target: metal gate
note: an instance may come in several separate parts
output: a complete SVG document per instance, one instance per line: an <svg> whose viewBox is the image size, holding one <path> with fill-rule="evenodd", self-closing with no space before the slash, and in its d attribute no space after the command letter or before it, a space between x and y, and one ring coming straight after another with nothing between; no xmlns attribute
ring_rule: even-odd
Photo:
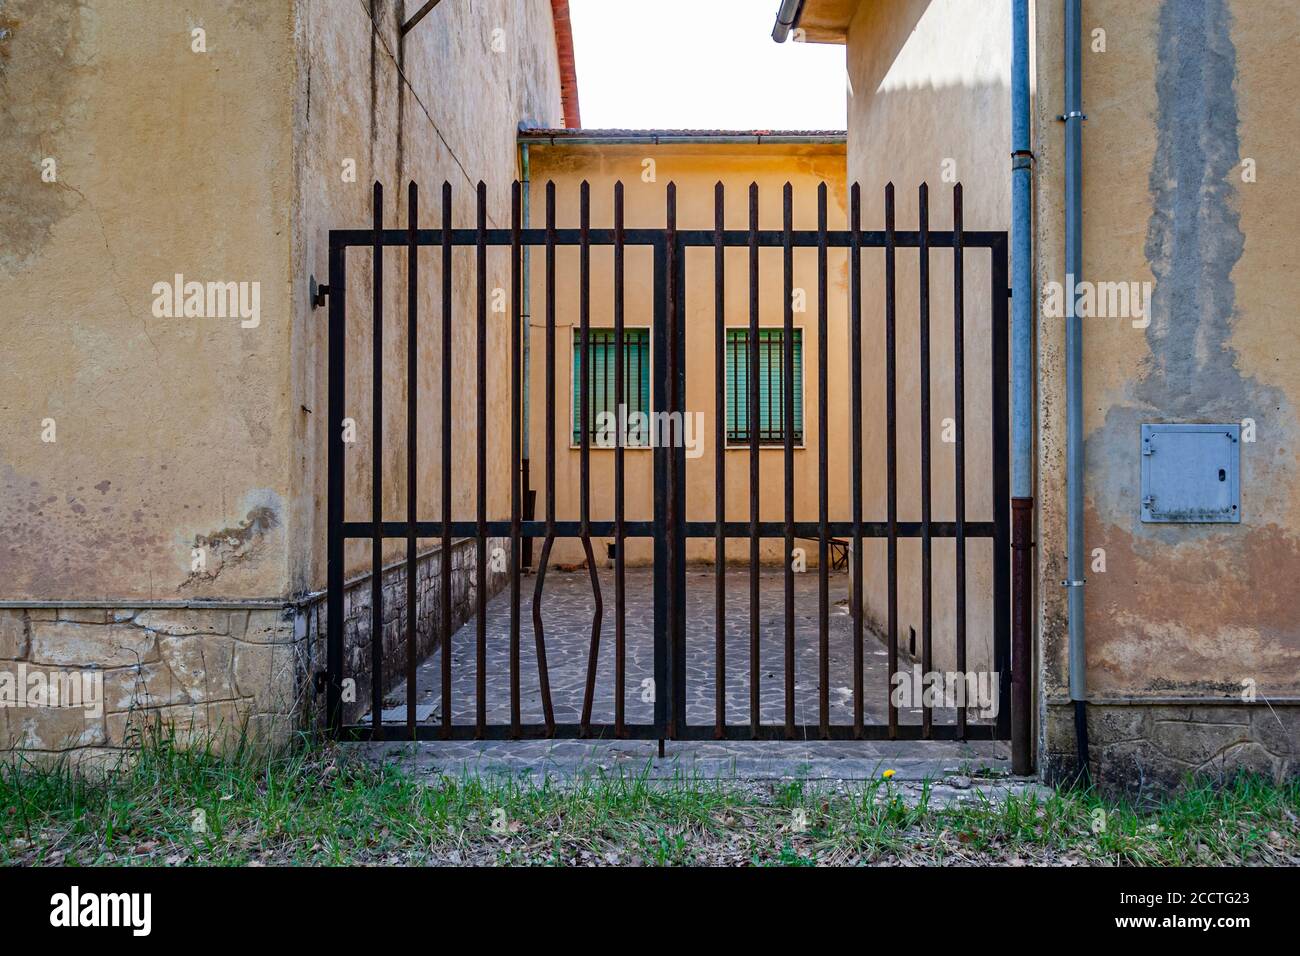
<svg viewBox="0 0 1300 956"><path fill-rule="evenodd" d="M500 739L561 737L663 739L1008 739L1011 731L1011 644L1008 431L1007 233L963 230L961 185L952 190L953 230L930 230L927 186L919 187L919 230L896 230L894 187L886 186L884 229L862 230L859 186L851 187L849 230L827 230L826 185L819 187L817 230L794 230L790 184L785 185L782 229L759 229L757 184L750 187L747 229L724 227L722 183L716 185L714 229L677 229L675 185L668 184L664 228L624 229L622 183L615 184L612 228L591 228L588 185L581 184L579 229L556 228L554 183L547 183L545 227L522 228L520 183L513 183L510 228L488 228L485 186L478 184L476 226L453 228L450 184L443 184L440 229L418 227L418 187L409 185L407 228L384 228L382 186L374 184L372 228L329 232L329 352L327 721L334 735L353 740ZM616 436L612 516L592 517L588 375L581 376L581 505L576 519L555 513L555 250L567 246L580 250L580 337L585 356L590 328L590 250L601 245L613 248L614 341L623 342L625 249L648 246L653 258L652 399L655 414L683 412L686 406L686 249L709 248L714 252L715 466L715 521L685 521L686 455L681 443L653 449L654 520L625 519L623 434ZM935 539L955 539L956 667L966 670L966 541L986 537L993 541L993 662L999 706L993 722L971 722L961 705L954 723L935 723L927 705L921 723L903 723L891 698L886 722L864 720L864 695L890 689L864 687L863 559L852 561L853 722L829 721L827 664L829 548L836 539L848 540L856 556L872 538L886 540L888 674L898 673L898 541L919 538L921 551L921 666L931 671L932 546ZM372 250L372 421L383 422L383 248L407 250L407 514L399 521L383 516L380 435L372 436L371 520L345 521L344 442L346 351L346 252L355 246ZM759 521L759 249L775 247L783 252L782 420L793 421L793 250L811 246L817 253L818 520L795 521L792 433L783 429L783 521ZM441 720L419 723L414 709L416 539L440 537L445 557L455 536L476 540L476 720L452 722L451 601L441 601ZM782 539L788 556L796 537L814 539L818 546L819 720L801 725L794 720L795 634L792 562L784 565L784 721L762 722L759 715L759 545L762 538ZM551 701L541 603L552 546L558 536L581 539L595 594L582 715L577 723L557 723ZM990 256L992 522L966 520L964 349L964 255L973 249ZM417 249L442 250L442 502L437 517L416 514L416 346L419 334ZM724 249L748 249L749 521L725 521L724 334ZM452 250L459 245L476 250L476 517L471 521L452 516L451 377L453 323ZM545 519L523 520L521 477L521 273L524 247L541 248L545 257ZM930 415L930 250L953 249L955 459L953 520L934 520L931 510ZM898 249L914 250L919 262L921 521L898 520L897 428L896 259ZM487 379L506 372L487 356L487 249L506 246L510 257L511 502L509 519L487 514ZM831 516L828 503L827 249L848 249L850 281L851 513ZM863 516L862 250L883 250L886 418L886 514ZM707 538L716 542L715 713L711 723L686 722L686 539ZM636 723L626 720L624 542L637 538L653 539L653 721ZM371 540L371 722L345 725L342 704L344 673L344 543L350 538ZM407 721L383 723L382 548L385 538L407 541ZM486 719L487 538L509 537L511 720L494 723ZM749 707L747 713L725 713L725 540L749 539ZM525 538L543 540L531 604L543 721L523 722L520 707L521 551ZM591 722L598 655L611 652L591 536L614 539L613 653L615 657L613 722ZM615 347L617 402L624 401L624 349ZM1016 658L1027 661L1027 631L1016 622ZM442 595L451 594L450 561L442 560Z"/></svg>

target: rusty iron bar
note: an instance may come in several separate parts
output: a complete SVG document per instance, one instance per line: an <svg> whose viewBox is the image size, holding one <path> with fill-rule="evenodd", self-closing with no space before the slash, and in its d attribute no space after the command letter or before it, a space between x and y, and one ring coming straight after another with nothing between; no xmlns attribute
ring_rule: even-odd
<svg viewBox="0 0 1300 956"><path fill-rule="evenodd" d="M626 654L625 619L626 615L625 584L625 471L624 454L626 435L620 410L626 401L625 388L625 374L624 217L624 188L620 179L614 185L614 317L615 339L615 410L618 417L614 458L615 479L614 498L615 578L615 716L616 736L625 736Z"/></svg>
<svg viewBox="0 0 1300 956"><path fill-rule="evenodd" d="M337 737L343 729L343 689L345 554L345 499L344 440L346 352L345 274L346 248L331 232L329 247L328 360L327 483L327 620L326 722L328 730Z"/></svg>
<svg viewBox="0 0 1300 956"><path fill-rule="evenodd" d="M545 536L537 570L532 605L533 628L545 724L552 729L555 724L549 681L542 611L542 595L550 554L556 537L555 384L555 334L556 326L555 303L555 257L556 251L555 206L556 193L554 181L548 181L546 188L545 255L545 377L544 381L546 454L545 459L546 501Z"/></svg>
<svg viewBox="0 0 1300 956"><path fill-rule="evenodd" d="M785 241L783 247L784 300L782 346L782 401L781 422L783 446L784 546L783 555L784 577L784 645L785 723L788 738L794 739L795 730L795 633L793 556L794 548L794 372L793 349L794 332L793 319L793 211L792 184L787 181L783 188L783 218Z"/></svg>
<svg viewBox="0 0 1300 956"><path fill-rule="evenodd" d="M888 696L888 727L891 740L898 733L898 710L892 694L894 676L898 673L898 629L897 562L898 549L897 504L896 302L895 203L894 186L892 181L885 186L885 249L886 303L885 315L887 452L886 459L886 485L888 534L887 551L887 625L888 669L886 692Z"/></svg>
<svg viewBox="0 0 1300 956"><path fill-rule="evenodd" d="M579 250L580 280L580 421L581 425L580 452L580 538L587 562L593 593L593 612L585 690L580 725L586 729L590 726L596 679L603 611L602 595L591 542L590 525L590 441L592 425L590 392L594 376L590 347L590 185L584 180L580 186L580 230L581 240ZM616 351L621 350L622 342L616 342Z"/></svg>
<svg viewBox="0 0 1300 956"><path fill-rule="evenodd" d="M521 513L522 449L521 443L522 387L522 328L521 266L522 252L521 229L521 184L517 180L512 183L511 198L510 264L511 300L511 448L510 471L511 507L510 532L510 635L511 727L512 737L518 738L521 732L520 655L521 631L521 602L520 561L522 548Z"/></svg>
<svg viewBox="0 0 1300 956"><path fill-rule="evenodd" d="M1012 498L1012 616L1012 662L1011 714L1012 772L1021 776L1032 771L1032 714L1030 708L1031 652L1029 636L1032 624L1032 569L1033 499L1025 497Z"/></svg>
<svg viewBox="0 0 1300 956"><path fill-rule="evenodd" d="M851 449L851 506L853 550L851 592L851 607L853 634L853 723L855 738L861 738L864 721L864 675L862 487L862 380L861 293L861 186L856 182L852 186L850 200L850 225L852 242L850 252Z"/></svg>
<svg viewBox="0 0 1300 956"><path fill-rule="evenodd" d="M439 559L441 587L440 601L441 679L441 724L445 738L452 724L452 670L451 649L452 627L451 601L452 483L452 350L453 290L452 202L452 188L450 182L444 181L442 192L442 315L441 355L442 447L441 510L443 523Z"/></svg>
<svg viewBox="0 0 1300 956"><path fill-rule="evenodd" d="M487 387L487 198L485 182L477 183L476 304L476 403L477 407L476 430L477 449L476 470L476 711L475 723L480 738L486 728L487 612Z"/></svg>
<svg viewBox="0 0 1300 956"><path fill-rule="evenodd" d="M962 185L958 182L953 188L953 212L954 256L953 279L954 315L954 346L953 350L955 459L954 500L956 529L955 544L955 615L956 670L962 674L966 673L967 645L966 573L965 438L964 368L965 362L964 333L964 287L963 196ZM964 697L957 711L957 723L960 737L966 732L968 716Z"/></svg>
<svg viewBox="0 0 1300 956"><path fill-rule="evenodd" d="M382 596L383 548L382 459L383 411L383 248L379 240L383 215L383 188L377 181L373 186L372 205L374 240L372 266L372 395L371 444L372 459L371 490L371 557L371 714L373 727L379 728L382 723L383 679L383 601Z"/></svg>
<svg viewBox="0 0 1300 956"><path fill-rule="evenodd" d="M418 603L416 581L417 550L416 533L417 507L418 335L418 185L413 181L408 184L408 202L407 221L409 241L407 252L407 346L406 475L407 532L406 539L406 698L406 724L411 739L415 739L416 713L417 632L416 623Z"/></svg>
<svg viewBox="0 0 1300 956"><path fill-rule="evenodd" d="M918 196L920 244L919 249L919 351L921 510L922 533L921 542L921 588L922 672L925 676L932 672L932 537L931 532L932 504L930 339L930 281L928 183L920 184ZM929 740L933 725L933 707L925 702L929 698L922 696L922 719L924 736Z"/></svg>
<svg viewBox="0 0 1300 956"><path fill-rule="evenodd" d="M725 247L722 242L725 223L724 184L720 181L715 184L714 272L715 347L714 352L715 400L715 631L714 647L715 659L715 736L720 740L725 732L726 717L726 496L725 446L726 442L725 364L727 348L725 310Z"/></svg>
<svg viewBox="0 0 1300 956"><path fill-rule="evenodd" d="M818 573L818 599L819 723L822 739L829 738L830 717L829 712L830 655L829 640L829 437L828 352L829 348L827 294L827 185L824 181L818 185L817 200L818 245L817 250L817 296L818 408Z"/></svg>
<svg viewBox="0 0 1300 956"><path fill-rule="evenodd" d="M749 194L749 286L748 371L747 379L748 399L750 530L750 728L753 738L758 739L760 724L760 587L759 570L761 555L760 521L759 394L758 384L759 366L759 236L758 183L751 183Z"/></svg>
<svg viewBox="0 0 1300 956"><path fill-rule="evenodd" d="M508 725L489 725L485 740L522 739L581 738L581 727L576 721L548 725L541 723L523 724L517 739ZM832 725L830 739L834 741L861 740L922 740L920 724L902 724L892 739L885 724L867 724L859 738L850 725ZM341 739L352 741L407 740L405 724L382 726L378 729L365 725L344 725L340 733ZM747 724L730 724L725 729L724 740L786 740L784 724L761 724L756 736ZM651 741L659 739L663 727L654 723L626 725L626 739ZM709 724L688 725L675 740L715 742L715 728ZM969 728L967 740L1000 740L992 724L976 724ZM613 724L593 722L590 728L591 739L614 739L615 733ZM444 740L441 728L420 723L416 728L419 740ZM453 725L451 740L475 740L476 728L471 724ZM934 729L933 740L957 740L955 724L939 724ZM796 733L799 738L814 739L819 732L818 724L796 724Z"/></svg>
<svg viewBox="0 0 1300 956"><path fill-rule="evenodd" d="M999 683L999 706L996 722L999 736L1005 740L1011 733L1011 593L1009 392L1010 386L1009 351L1009 322L1008 241L1004 232L991 246L990 297L992 305L991 363L992 367L991 402L993 415L991 468L994 526L993 581L994 661Z"/></svg>
<svg viewBox="0 0 1300 956"><path fill-rule="evenodd" d="M684 595L680 594L677 581L679 564L682 557L678 549L678 537L675 530L684 517L680 510L680 489L675 451L671 445L664 450L667 494L666 505L667 534L665 539L668 582L666 605L668 625L668 670L670 685L666 690L668 695L668 732L670 737L676 737L680 728L685 729L684 698L678 696L679 673L683 675L684 661L679 653L678 617ZM670 416L679 411L678 378L679 303L678 288L681 262L676 243L676 185L671 181L666 187L665 231L666 261L666 348L664 356L667 373L666 406ZM660 434L671 429L671 423Z"/></svg>

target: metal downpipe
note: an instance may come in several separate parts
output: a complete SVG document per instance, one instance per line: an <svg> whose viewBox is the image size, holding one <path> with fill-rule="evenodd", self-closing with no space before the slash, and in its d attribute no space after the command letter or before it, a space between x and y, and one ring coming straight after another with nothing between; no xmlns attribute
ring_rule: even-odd
<svg viewBox="0 0 1300 956"><path fill-rule="evenodd" d="M1012 20L1011 106L1012 110L1012 339L1011 346L1012 442L1012 632L1013 636L1011 718L1013 773L1028 774L1032 769L1032 639L1033 628L1032 577L1033 498L1032 493L1033 350L1032 225L1031 197L1033 155L1030 146L1029 49L1028 0L1011 0Z"/></svg>
<svg viewBox="0 0 1300 956"><path fill-rule="evenodd" d="M1082 275L1082 135L1081 52L1082 48L1081 0L1065 0L1065 18L1065 197L1066 351L1067 450L1067 564L1069 688L1075 711L1079 783L1089 780L1089 761L1086 703L1084 623L1083 458L1082 318L1075 313L1076 290Z"/></svg>

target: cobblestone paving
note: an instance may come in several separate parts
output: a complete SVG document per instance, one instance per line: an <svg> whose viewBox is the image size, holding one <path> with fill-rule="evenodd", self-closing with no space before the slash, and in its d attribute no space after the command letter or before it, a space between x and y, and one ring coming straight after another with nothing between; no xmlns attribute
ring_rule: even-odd
<svg viewBox="0 0 1300 956"><path fill-rule="evenodd" d="M657 758L655 743L646 741L537 740L374 745L375 755L403 754L423 771L441 773L486 772L539 777L629 771L664 780L683 776L849 780L876 777L886 768L895 770L899 782L976 774L1006 772L1007 747L1002 742L779 741L669 742L666 759ZM543 620L555 721L574 724L581 718L593 604L588 573L550 570L544 583ZM714 576L710 569L693 567L687 571L688 722L711 726L714 716ZM653 573L637 567L626 574L627 722L651 723L653 703L640 692L653 673ZM780 570L764 570L760 577L760 700L762 722L780 724L784 718L784 583ZM745 568L727 574L726 693L728 724L746 724L749 704L749 573ZM818 716L817 576L815 571L795 576L796 642L795 714L797 723L816 723ZM830 723L852 724L852 630L848 607L848 577L841 573L830 576ZM487 718L490 723L509 723L509 591L489 601L487 620ZM472 726L476 707L476 625L472 619L452 639L453 722ZM613 571L599 571L604 608L592 722L614 722ZM521 633L521 711L523 722L543 722L530 608L535 577L522 580ZM867 633L864 653L865 721L883 724L887 719L887 655L883 644ZM416 677L419 719L436 723L441 715L440 650L420 664ZM385 721L405 721L404 686L386 700ZM900 723L921 723L920 710L900 710ZM955 711L935 709L935 723L954 723Z"/></svg>
<svg viewBox="0 0 1300 956"><path fill-rule="evenodd" d="M555 719L560 723L579 721L584 693L593 604L588 573L549 570L542 600L545 641ZM687 577L687 711L690 724L713 724L715 702L714 576L710 569L690 568ZM650 569L633 568L626 575L626 715L629 723L651 723L653 707L649 684L653 675L653 576ZM784 583L780 570L764 570L760 576L760 714L763 723L781 724L784 719ZM745 724L749 715L749 571L736 569L727 574L726 669L726 712L728 724ZM813 572L795 575L795 722L818 722L817 574ZM852 724L852 629L848 606L848 576L841 573L830 576L829 701L831 724ZM492 598L487 613L487 722L508 724L510 693L509 652L510 604L508 590ZM452 641L453 723L473 724L476 705L476 628L473 619L455 633ZM596 723L614 721L614 608L612 571L600 571L604 608L592 719ZM543 721L531 610L534 577L524 578L521 614L521 710L524 723ZM884 646L868 632L864 652L864 718L869 724L887 721L887 655ZM420 718L437 722L442 712L439 649L419 666L416 682ZM405 721L404 686L386 700L385 721ZM900 723L921 723L920 709L900 710ZM935 723L954 723L954 710L935 709Z"/></svg>

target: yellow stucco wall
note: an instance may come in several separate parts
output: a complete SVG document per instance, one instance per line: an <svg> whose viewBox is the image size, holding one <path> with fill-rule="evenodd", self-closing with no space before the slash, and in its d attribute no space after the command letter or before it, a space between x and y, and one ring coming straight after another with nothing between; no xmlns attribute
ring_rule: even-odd
<svg viewBox="0 0 1300 956"><path fill-rule="evenodd" d="M1300 338L1290 305L1299 293L1294 226L1300 207L1289 173L1296 130L1294 52L1300 39L1300 10L1285 0L1216 0L1203 4L1143 4L1092 0L1084 3L1083 254L1087 281L1153 282L1152 322L1145 330L1122 318L1084 319L1085 549L1091 566L1097 548L1105 551L1105 572L1091 569L1085 594L1089 696L1237 696L1251 679L1262 696L1295 695L1300 688L1300 625L1293 585L1300 569L1300 476L1297 471L1296 401L1300 394ZM1242 522L1237 525L1144 525L1140 520L1139 425L1144 422L1240 422L1255 420L1257 440L1241 447ZM1039 524L1041 620L1045 691L1050 702L1066 695L1064 566L1065 418L1063 321L1039 314ZM1037 270L1039 282L1063 281L1063 219L1062 40L1063 23L1056 3L1037 4L1036 145L1038 168ZM1253 158L1258 179L1244 182L1241 162ZM1106 52L1093 50L1097 29L1105 30Z"/></svg>
<svg viewBox="0 0 1300 956"><path fill-rule="evenodd" d="M678 229L712 229L714 222L714 185L724 183L726 228L748 229L750 183L759 184L760 229L781 229L783 184L793 184L793 228L806 231L817 227L817 188L826 182L828 229L847 228L843 145L699 145L532 146L531 226L544 226L546 181L556 182L558 227L578 227L580 182L590 182L592 228L612 226L614 182L625 183L625 228L661 228L665 225L667 185L676 183ZM687 252L686 405L690 413L702 413L701 457L687 459L687 520L712 521L715 515L714 265L711 247ZM579 276L577 248L559 248L556 257L556 490L558 519L576 520L579 516L580 452L571 446L572 342L579 325ZM843 249L828 252L828 356L830 505L832 520L848 520L849 423L846 400L848 392L847 255ZM803 340L804 445L794 451L796 520L811 521L817 518L817 278L815 249L795 249L793 286L806 291L806 310L793 315ZM531 473L541 519L545 513L545 254L537 247L532 257L531 414ZM625 322L628 327L652 326L654 277L649 247L627 248L625 264ZM652 451L630 448L625 454L627 520L654 518ZM782 327L784 295L781 248L766 248L760 254L760 326ZM748 251L732 247L725 258L726 325L747 327L749 319ZM592 249L591 326L613 328L613 254L609 247ZM760 513L763 521L783 520L783 451L779 445L760 450ZM726 451L728 521L749 520L749 451L744 448ZM591 449L592 518L606 521L613 517L613 450ZM552 553L555 563L579 562L584 557L578 539L559 539ZM650 539L628 540L627 560L646 563L653 556ZM713 540L688 539L689 560L713 560ZM779 561L784 547L781 539L764 540L763 560ZM731 539L728 552L736 560L748 560L749 539ZM654 182L643 181L643 160L654 160ZM814 567L817 543L798 540ZM605 563L605 539L593 541L598 562Z"/></svg>
<svg viewBox="0 0 1300 956"><path fill-rule="evenodd" d="M367 3L248 1L159 8L146 3L8 3L0 23L6 168L0 212L0 300L5 302L0 341L9 371L0 413L0 521L6 529L0 567L8 599L168 599L278 597L324 585L326 311L309 307L309 276L326 282L328 229L368 226L373 181L385 183L387 224L405 225L407 180L421 183L423 222L437 221L442 181L453 182L456 226L472 224L475 183L487 182L491 225L507 222L518 122L558 124L562 117L551 10L546 0L445 5L398 44L402 3ZM349 518L369 516L370 268L367 251L349 254L349 414L358 422L358 440L348 454ZM405 502L405 253L391 250L386 256L385 508L396 518ZM437 517L440 266L435 249L421 256L421 517ZM153 285L181 273L186 280L260 283L260 323L243 329L238 318L155 317ZM474 389L464 370L473 350L471 250L455 258L455 410L458 448L472 449ZM493 444L489 482L497 504L507 501L507 447ZM489 404L494 418L506 415L506 376L493 360ZM498 356L509 336L505 316L493 316L490 347ZM508 286L506 256L490 257L491 287ZM457 481L457 516L472 514L471 484ZM205 570L191 571L194 546L207 548ZM360 570L367 545L357 542L348 567ZM41 181L45 158L55 161L56 182ZM41 441L47 417L55 420L55 442ZM194 52L193 29L203 29L206 52ZM344 181L344 161L355 164L355 181Z"/></svg>
<svg viewBox="0 0 1300 956"><path fill-rule="evenodd" d="M294 588L320 588L325 576L327 349L326 309L311 311L306 295L309 274L324 282L328 272L328 231L332 228L370 228L373 182L384 184L384 224L395 229L407 226L407 182L419 184L419 223L430 228L441 224L443 182L452 184L454 228L471 228L475 221L477 182L486 183L489 229L509 226L511 184L518 175L516 140L518 124L563 125L551 8L545 0L494 0L486 3L440 5L399 43L400 4L378 3L373 38L366 4L302 2L297 7L300 54L294 149L298 230L292 250L296 286L295 393L313 413L299 415L294 466L302 471L292 509L302 525L290 572ZM353 249L347 256L347 415L357 422L357 440L346 451L347 519L369 521L371 477L372 256L368 249ZM418 506L421 520L441 519L442 250L428 247L419 253ZM384 254L384 357L383 496L386 518L406 518L407 252L393 248ZM453 253L453 514L456 521L474 518L476 427L474 249L462 246ZM509 516L509 312L491 312L488 325L489 517ZM488 251L488 290L510 290L508 249ZM349 575L369 569L370 543L350 541L346 557ZM404 542L392 540L385 547L388 560L404 554ZM355 159L356 182L343 182L343 162Z"/></svg>
<svg viewBox="0 0 1300 956"><path fill-rule="evenodd" d="M292 326L289 244L293 227L292 92L295 72L291 4L250 1L189 4L18 2L0 10L0 104L5 175L0 186L0 347L6 371L0 410L0 577L6 599L157 599L270 596L285 591L295 415L290 378ZM155 317L153 285L181 273L186 280L260 283L260 323L243 329L239 318ZM208 547L206 573L191 574L191 548ZM193 29L205 30L206 52L193 52ZM53 159L56 181L42 181L43 160ZM54 419L54 442L42 441L44 419Z"/></svg>
<svg viewBox="0 0 1300 956"><path fill-rule="evenodd" d="M0 9L0 146L8 175L0 179L0 343L5 373L0 385L0 601L35 605L0 608L0 670L90 668L105 679L100 711L54 707L0 708L0 749L114 761L154 719L200 739L283 739L312 709L311 674L322 662L323 602L297 599L325 584L327 312L310 308L310 278L327 281L328 230L368 226L372 182L385 183L385 222L404 225L408 179L423 186L423 223L436 222L441 182L454 182L456 225L471 222L474 182L488 182L491 223L507 219L518 122L559 123L562 111L551 9L546 0L442 4L399 44L398 29L412 4L383 0L205 0L183 6L136 1L21 2ZM347 412L359 425L348 463L350 518L369 514L370 262L361 249L349 255ZM385 256L385 507L392 518L405 498L405 273L400 252ZM439 267L430 249L421 255L420 478L425 519L437 498ZM155 286L179 275L184 281L257 284L258 318L166 315ZM453 410L460 442L476 398L462 371L473 333L468 255L458 252L453 290L457 376ZM419 646L432 644L429 608L439 594L422 564ZM366 636L360 597L344 627L345 648L355 652ZM489 404L493 419L505 417L505 377L496 354ZM506 448L494 446L489 487L505 500ZM398 658L397 600L383 608L390 663ZM348 572L368 570L367 548L358 542ZM504 318L493 317L493 348L509 335ZM458 623L466 605L459 578L452 587ZM457 479L458 508L469 512L468 483ZM505 284L504 255L492 263L494 286Z"/></svg>
<svg viewBox="0 0 1300 956"><path fill-rule="evenodd" d="M861 184L863 228L884 228L886 183L894 183L897 229L918 228L920 184L928 183L931 229L952 229L954 181L962 182L965 230L1006 230L1009 225L1009 7L1005 4L974 4L951 0L906 0L902 2L860 4L848 27L849 115L848 178ZM965 255L965 326L966 504L968 520L992 520L989 253L972 250ZM920 520L920 369L918 253L907 249L896 254L898 519ZM954 520L955 443L943 441L944 422L954 418L952 252L937 249L930 254L931 454L933 520ZM886 507L886 451L883 253L863 255L865 377L866 514L883 520ZM972 668L986 667L992 656L992 546L987 539L967 542L967 664ZM933 545L933 650L937 667L955 665L955 544L938 538ZM921 629L921 546L917 539L899 542L899 643L915 629L919 648ZM868 614L884 623L887 611L886 550L883 542L874 542L865 556Z"/></svg>

